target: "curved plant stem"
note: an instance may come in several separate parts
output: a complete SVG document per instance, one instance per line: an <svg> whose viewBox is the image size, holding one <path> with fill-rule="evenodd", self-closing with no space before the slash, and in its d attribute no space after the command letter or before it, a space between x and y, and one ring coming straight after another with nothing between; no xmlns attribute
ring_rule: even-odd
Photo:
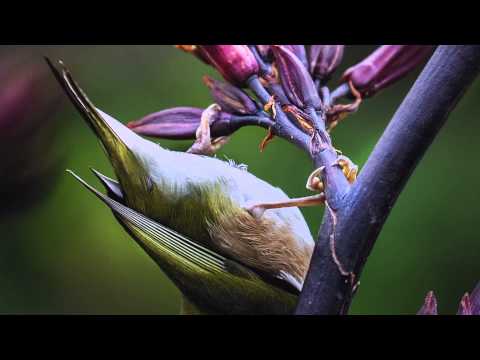
<svg viewBox="0 0 480 360"><path fill-rule="evenodd" d="M296 314L343 314L347 312L361 272L369 254L395 202L410 176L459 100L478 74L480 67L480 46L439 46L404 100L380 139L355 183L337 206L330 206L330 211L326 211L310 266L299 301ZM320 155L313 161L324 164L325 160ZM334 91L332 98L336 96Z"/></svg>

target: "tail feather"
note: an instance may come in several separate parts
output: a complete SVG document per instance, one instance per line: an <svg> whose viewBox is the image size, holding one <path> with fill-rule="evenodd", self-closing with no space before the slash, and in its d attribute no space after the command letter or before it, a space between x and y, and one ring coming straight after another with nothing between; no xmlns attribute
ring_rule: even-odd
<svg viewBox="0 0 480 360"><path fill-rule="evenodd" d="M98 171L93 168L90 168L94 175L99 179L106 189L108 193L109 197L113 198L115 200L120 201L118 200L123 200L123 193L120 185L118 181L112 179L104 175Z"/></svg>

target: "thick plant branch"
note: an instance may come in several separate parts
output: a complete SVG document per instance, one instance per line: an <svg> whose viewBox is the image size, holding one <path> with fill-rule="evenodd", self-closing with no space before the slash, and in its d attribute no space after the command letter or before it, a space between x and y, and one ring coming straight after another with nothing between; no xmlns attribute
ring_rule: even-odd
<svg viewBox="0 0 480 360"><path fill-rule="evenodd" d="M325 192L328 204L334 209L338 209L341 205L342 200L345 196L345 193L349 190L350 186L345 176L339 166L335 165L338 159L338 155L332 147L327 147L324 151L320 152L314 159L314 165L317 169L325 165L323 180L325 188Z"/></svg>
<svg viewBox="0 0 480 360"><path fill-rule="evenodd" d="M361 272L368 256L395 202L411 174L455 106L480 70L480 46L439 46L394 116L369 158L357 181L343 199L341 206L334 209L327 209L309 270L295 314L341 314L347 312ZM324 163L324 159L314 159L315 162Z"/></svg>

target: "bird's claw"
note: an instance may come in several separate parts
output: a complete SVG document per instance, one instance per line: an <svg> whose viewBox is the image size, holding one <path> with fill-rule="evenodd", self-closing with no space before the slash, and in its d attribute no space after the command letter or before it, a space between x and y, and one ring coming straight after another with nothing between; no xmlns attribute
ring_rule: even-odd
<svg viewBox="0 0 480 360"><path fill-rule="evenodd" d="M345 176L349 182L349 183L353 183L356 179L358 172L358 166L353 163L349 158L343 155L340 155L337 159L332 166L336 166L340 167Z"/></svg>
<svg viewBox="0 0 480 360"><path fill-rule="evenodd" d="M220 106L217 104L213 104L206 108L203 112L201 116L200 124L197 129L196 134L196 140L192 146L186 151L189 153L212 156L216 152L224 145L229 141L230 137L224 136L212 139L211 137L210 128L211 123L215 120L221 110Z"/></svg>
<svg viewBox="0 0 480 360"><path fill-rule="evenodd" d="M325 168L325 166L323 166L313 171L309 176L307 180L306 187L310 191L322 193L324 190L324 184L322 178L322 174Z"/></svg>
<svg viewBox="0 0 480 360"><path fill-rule="evenodd" d="M335 162L331 166L339 166L347 179L349 183L353 183L356 179L358 171L358 166L353 163L349 158L343 155L339 155ZM322 166L311 173L307 179L306 188L311 191L322 193L325 191L325 186L323 180L323 173L325 169L325 166ZM340 151L336 150L337 154Z"/></svg>

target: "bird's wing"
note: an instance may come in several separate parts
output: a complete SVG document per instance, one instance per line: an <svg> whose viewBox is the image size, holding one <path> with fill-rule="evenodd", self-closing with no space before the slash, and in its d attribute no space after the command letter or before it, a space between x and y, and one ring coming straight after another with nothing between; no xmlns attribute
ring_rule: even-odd
<svg viewBox="0 0 480 360"><path fill-rule="evenodd" d="M112 210L116 216L120 217L123 224L127 226L128 230L135 232L136 238L140 236L144 246L148 247L157 254L165 251L189 264L188 266L197 268L208 272L228 276L234 276L245 279L252 280L261 280L261 277L251 270L236 262L226 258L219 254L162 225L139 213L117 201L101 193L86 182L73 172L69 170L66 170L72 175L83 185L94 194ZM116 188L117 182L92 169L107 187L113 187L114 191L119 191Z"/></svg>
<svg viewBox="0 0 480 360"><path fill-rule="evenodd" d="M223 267L229 275L235 274L241 277L252 279L261 279L272 285L280 288L294 294L300 292L301 288L301 284L296 280L284 272L274 277L282 282L275 281L270 275L258 272L248 269L234 261L226 258L194 242L172 230L134 211L137 217L142 216L146 218L143 221L154 223L154 227L159 227L165 230L170 234L179 238L180 244L184 241L191 242L194 248L192 250L195 254L198 250L205 251L212 255L221 262ZM113 211L118 218L119 214L109 203L113 200L115 200L125 207L123 204L123 195L119 182L104 175L91 167L92 171L102 183L105 187L107 191L107 196L100 194L81 179L73 174L81 183L98 196L102 196L102 199Z"/></svg>
<svg viewBox="0 0 480 360"><path fill-rule="evenodd" d="M208 271L217 272L222 272L226 271L225 258L218 254L198 244L178 233L154 221L126 206L106 196L88 184L73 172L69 170L67 171L72 175L83 185L101 200L118 216L128 223L128 229L136 231L140 231L145 234L148 240L147 247L154 248L160 246L175 254L177 256L182 257L193 265Z"/></svg>
<svg viewBox="0 0 480 360"><path fill-rule="evenodd" d="M180 234L160 224L96 190L71 171L69 171L73 176L110 208L121 223L137 242L152 258L181 290L185 295L189 295L193 298L201 298L205 303L224 302L222 311L240 311L229 307L236 306L243 310L242 305L254 303L253 307L261 307L263 312L284 313L292 310L296 302L296 294L264 280L262 276L240 264L224 257L200 245ZM217 291L206 290L211 287ZM97 173L101 178L106 176ZM189 286L182 286L188 282ZM108 179L114 184L114 180Z"/></svg>

